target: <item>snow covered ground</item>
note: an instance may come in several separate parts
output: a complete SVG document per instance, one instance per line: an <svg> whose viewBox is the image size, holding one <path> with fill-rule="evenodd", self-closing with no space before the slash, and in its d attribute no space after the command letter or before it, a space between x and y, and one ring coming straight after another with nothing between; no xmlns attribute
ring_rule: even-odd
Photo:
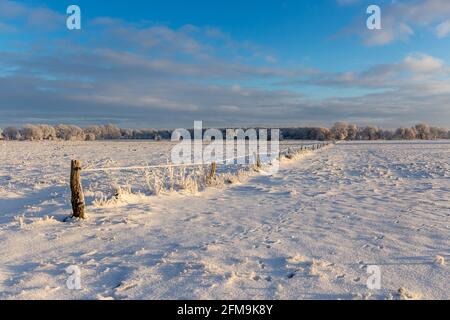
<svg viewBox="0 0 450 320"><path fill-rule="evenodd" d="M77 158L87 167L133 165L167 162L171 143L129 142L0 142L0 299L338 299L396 299L407 296L426 299L450 299L450 143L394 142L343 143L306 155L301 159L283 162L280 171L272 176L256 175L243 182L224 188L210 188L194 195L175 193L131 199L127 205L92 206L97 190L106 194L113 184L132 183L132 190L144 191L146 183L137 172L116 174L94 173L83 177L89 205L87 221L61 222L70 212L68 182L70 159ZM367 267L377 265L381 272L381 290L367 289ZM65 284L70 275L65 271L68 266L77 266L81 273L81 290L69 290ZM435 262L437 255L445 261Z"/></svg>

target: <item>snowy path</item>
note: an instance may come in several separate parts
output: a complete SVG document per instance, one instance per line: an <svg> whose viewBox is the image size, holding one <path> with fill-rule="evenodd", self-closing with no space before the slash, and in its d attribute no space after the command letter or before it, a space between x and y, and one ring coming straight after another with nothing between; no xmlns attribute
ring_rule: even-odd
<svg viewBox="0 0 450 320"><path fill-rule="evenodd" d="M3 225L0 231L0 298L103 298L126 299L134 298L239 299L320 299L397 298L397 289L403 287L423 298L450 299L450 273L448 265L450 258L450 144L342 144L316 153L301 160L284 164L276 175L252 177L247 183L224 190L210 190L197 196L170 195L152 199L147 203L115 208L90 209L91 218L86 222L63 223L52 220L36 222L20 228L16 222ZM74 264L81 268L82 291L67 290L65 268ZM378 265L382 273L382 290L369 290L366 286L366 265ZM446 266L434 263L435 255L446 257Z"/></svg>

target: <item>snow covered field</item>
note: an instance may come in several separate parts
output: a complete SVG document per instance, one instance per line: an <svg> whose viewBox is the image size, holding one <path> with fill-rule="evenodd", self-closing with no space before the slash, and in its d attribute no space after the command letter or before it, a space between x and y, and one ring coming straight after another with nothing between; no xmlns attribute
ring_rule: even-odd
<svg viewBox="0 0 450 320"><path fill-rule="evenodd" d="M83 177L89 208L87 221L61 222L70 212L68 182L70 158L80 159L86 167L156 164L167 162L171 143L128 141L124 142L0 142L0 299L334 299L396 299L407 296L426 299L450 299L450 142L376 142L344 143L306 155L301 159L283 162L280 171L272 176L258 175L226 188L210 188L194 195L176 193L133 199L126 205L92 206L97 191L106 195L114 184L132 184L132 190L145 191L146 181L136 172L119 174L91 173ZM367 266L377 265L381 272L381 290L367 289ZM81 290L69 290L66 285L68 266L77 266L81 272ZM435 262L437 256L444 258L444 262Z"/></svg>

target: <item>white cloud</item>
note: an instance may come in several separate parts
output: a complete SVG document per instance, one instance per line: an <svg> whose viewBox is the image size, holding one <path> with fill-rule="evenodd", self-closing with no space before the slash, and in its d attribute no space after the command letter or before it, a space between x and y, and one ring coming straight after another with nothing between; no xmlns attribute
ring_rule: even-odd
<svg viewBox="0 0 450 320"><path fill-rule="evenodd" d="M443 38L447 37L450 33L450 20L446 20L448 21L443 22L436 27L436 34L438 38Z"/></svg>
<svg viewBox="0 0 450 320"><path fill-rule="evenodd" d="M408 54L402 61L396 63L375 65L367 69L360 72L353 72L351 71L338 73L320 72L309 76L305 76L298 80L284 82L283 85L295 84L302 85L308 84L322 87L355 88L370 90L382 90L382 92L394 92L398 93L400 98L402 92L409 92L418 90L423 94L429 94L432 101L434 94L441 93L450 94L448 82L450 84L450 68L444 64L442 60L432 56L421 53Z"/></svg>
<svg viewBox="0 0 450 320"><path fill-rule="evenodd" d="M414 33L413 29L405 23L401 23L395 24L388 23L387 18L383 23L383 28L380 30L369 31L365 32L364 43L370 46L385 45L393 42L397 40L407 41Z"/></svg>
<svg viewBox="0 0 450 320"><path fill-rule="evenodd" d="M444 71L444 65L443 61L434 57L428 55L422 54L413 54L415 55L410 55L405 58L403 62L403 66L408 70L414 73L429 73L440 72Z"/></svg>
<svg viewBox="0 0 450 320"><path fill-rule="evenodd" d="M64 22L66 17L62 14L44 7L30 7L17 1L1 0L0 3L0 18L1 18L7 21L14 21L29 29L29 31L44 31L53 30L65 25Z"/></svg>

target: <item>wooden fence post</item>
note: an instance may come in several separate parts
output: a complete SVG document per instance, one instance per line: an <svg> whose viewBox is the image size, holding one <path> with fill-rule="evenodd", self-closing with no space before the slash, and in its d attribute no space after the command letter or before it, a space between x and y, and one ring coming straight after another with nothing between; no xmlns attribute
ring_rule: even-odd
<svg viewBox="0 0 450 320"><path fill-rule="evenodd" d="M209 182L213 180L216 176L217 166L216 162L212 162L211 164L211 168L209 176L208 175L208 180Z"/></svg>
<svg viewBox="0 0 450 320"><path fill-rule="evenodd" d="M258 152L256 159L256 164L258 168L261 168L262 167L261 158L260 160L260 155Z"/></svg>
<svg viewBox="0 0 450 320"><path fill-rule="evenodd" d="M71 163L70 184L71 190L71 201L73 212L73 217L82 219L86 219L85 208L85 201L83 192L82 187L80 175L81 169L81 164L79 160L72 160Z"/></svg>

